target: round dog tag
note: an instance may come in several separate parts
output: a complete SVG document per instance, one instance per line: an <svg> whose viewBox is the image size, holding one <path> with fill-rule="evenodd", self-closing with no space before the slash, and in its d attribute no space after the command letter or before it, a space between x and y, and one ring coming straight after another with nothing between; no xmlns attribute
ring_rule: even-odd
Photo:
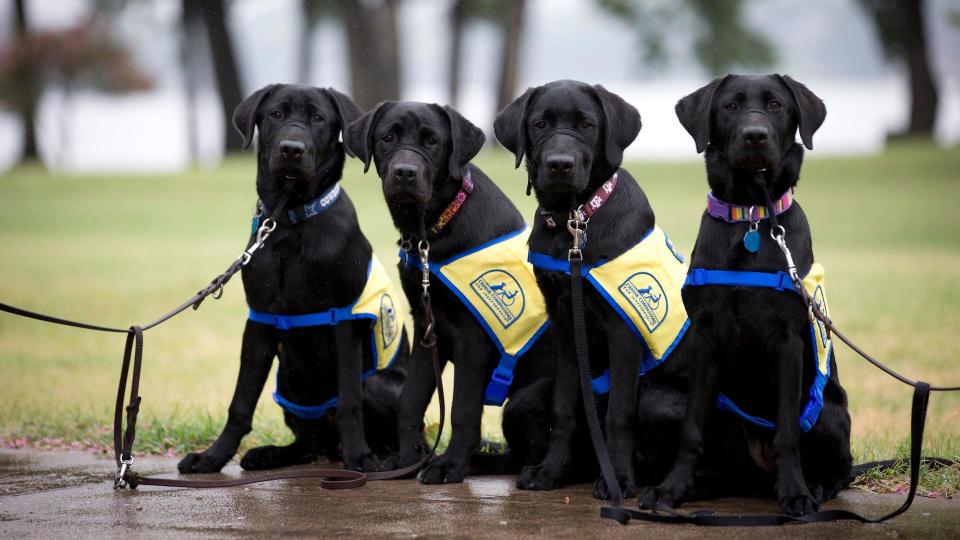
<svg viewBox="0 0 960 540"><path fill-rule="evenodd" d="M743 243L746 249L751 253L756 253L760 250L761 236L757 229L751 229L746 232L743 238Z"/></svg>

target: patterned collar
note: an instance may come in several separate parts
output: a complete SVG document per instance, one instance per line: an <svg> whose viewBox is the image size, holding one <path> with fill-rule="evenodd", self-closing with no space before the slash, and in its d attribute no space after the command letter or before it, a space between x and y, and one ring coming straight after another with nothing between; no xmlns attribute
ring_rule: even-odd
<svg viewBox="0 0 960 540"><path fill-rule="evenodd" d="M448 223L453 219L474 189L470 171L469 168L462 178L462 183L460 189L454 198L440 215L436 222L430 229L431 234L436 235L445 228Z"/></svg>
<svg viewBox="0 0 960 540"><path fill-rule="evenodd" d="M769 217L769 211L764 205L740 206L725 202L715 197L711 191L707 196L707 212L713 217L730 223L743 222L756 222ZM778 216L789 209L793 205L795 188L791 187L778 199L773 204L774 213Z"/></svg>
<svg viewBox="0 0 960 540"><path fill-rule="evenodd" d="M610 197L615 189L618 179L618 172L615 172L610 179L603 183L594 193L587 202L580 206L576 211L581 221L588 221ZM560 213L539 209L538 212L548 228L554 228L558 225L553 215Z"/></svg>
<svg viewBox="0 0 960 540"><path fill-rule="evenodd" d="M328 209L338 200L341 193L341 187L340 182L337 182L318 197L304 205L291 209L286 212L279 215L278 220L281 224L288 225L293 225L304 222ZM258 201L258 205L260 210L259 215L266 216L271 216L270 212L262 201Z"/></svg>

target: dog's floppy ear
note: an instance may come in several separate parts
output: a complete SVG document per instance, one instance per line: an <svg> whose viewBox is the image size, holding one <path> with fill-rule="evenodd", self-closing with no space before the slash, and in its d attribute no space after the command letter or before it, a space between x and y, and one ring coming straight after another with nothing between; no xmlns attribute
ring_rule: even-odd
<svg viewBox="0 0 960 540"><path fill-rule="evenodd" d="M323 91L335 106L340 118L340 125L344 128L361 116L363 112L350 97L330 87L321 90Z"/></svg>
<svg viewBox="0 0 960 540"><path fill-rule="evenodd" d="M465 118L456 110L448 105L442 107L448 119L450 128L451 144L448 168L450 176L458 178L462 174L462 170L481 149L485 141L485 135L482 130Z"/></svg>
<svg viewBox="0 0 960 540"><path fill-rule="evenodd" d="M807 149L813 150L813 134L817 131L824 121L826 116L826 109L823 101L805 86L786 75L775 75L788 88L797 106L800 137Z"/></svg>
<svg viewBox="0 0 960 540"><path fill-rule="evenodd" d="M243 149L248 149L252 143L253 135L256 126L258 111L261 103L266 98L277 88L282 85L276 84L270 84L256 91L240 103L234 111L233 120L233 124L243 137Z"/></svg>
<svg viewBox="0 0 960 540"><path fill-rule="evenodd" d="M705 86L679 100L675 107L676 114L682 125L694 139L697 152L701 154L706 148L710 139L712 102L717 90L730 75L714 79Z"/></svg>
<svg viewBox="0 0 960 540"><path fill-rule="evenodd" d="M504 147L515 155L515 167L520 167L527 144L526 129L527 108L537 88L530 87L520 96L507 105L496 117L494 124L494 130L496 138Z"/></svg>
<svg viewBox="0 0 960 540"><path fill-rule="evenodd" d="M621 164L623 157L623 151L634 141L642 127L641 118L637 109L628 103L619 96L609 91L599 84L592 87L601 105L605 118L604 140L605 144L605 156L608 163L615 168Z"/></svg>
<svg viewBox="0 0 960 540"><path fill-rule="evenodd" d="M368 171L370 164L373 159L373 131L379 119L383 113L393 102L384 101L380 103L370 111L364 113L344 128L343 138L345 149L348 154L361 160L364 164L364 174Z"/></svg>

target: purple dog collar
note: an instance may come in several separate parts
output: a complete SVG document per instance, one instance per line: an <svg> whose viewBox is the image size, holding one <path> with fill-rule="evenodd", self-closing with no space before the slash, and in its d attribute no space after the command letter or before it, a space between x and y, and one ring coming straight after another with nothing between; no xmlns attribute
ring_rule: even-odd
<svg viewBox="0 0 960 540"><path fill-rule="evenodd" d="M730 223L743 222L755 222L769 217L768 209L764 205L746 206L736 205L722 201L709 192L707 196L707 212L713 217ZM780 215L792 206L795 188L791 187L777 200L773 204L773 208L776 215Z"/></svg>

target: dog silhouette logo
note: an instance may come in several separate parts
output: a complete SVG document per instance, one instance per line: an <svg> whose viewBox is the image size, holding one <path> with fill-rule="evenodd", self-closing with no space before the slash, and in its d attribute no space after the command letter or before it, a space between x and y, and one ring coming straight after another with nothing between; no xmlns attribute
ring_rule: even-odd
<svg viewBox="0 0 960 540"><path fill-rule="evenodd" d="M395 305L390 295L385 293L381 296L380 307L380 316L381 334L384 347L390 345L399 333L399 325L397 317Z"/></svg>
<svg viewBox="0 0 960 540"><path fill-rule="evenodd" d="M663 288L657 279L652 274L645 272L639 272L632 275L618 287L619 291L640 317L650 333L654 332L666 317L669 307L669 302Z"/></svg>
<svg viewBox="0 0 960 540"><path fill-rule="evenodd" d="M514 277L510 273L503 270L496 269L485 272L471 282L470 287L477 296L489 309L501 325L506 328L513 324L520 316L524 310L525 296L522 288Z"/></svg>

